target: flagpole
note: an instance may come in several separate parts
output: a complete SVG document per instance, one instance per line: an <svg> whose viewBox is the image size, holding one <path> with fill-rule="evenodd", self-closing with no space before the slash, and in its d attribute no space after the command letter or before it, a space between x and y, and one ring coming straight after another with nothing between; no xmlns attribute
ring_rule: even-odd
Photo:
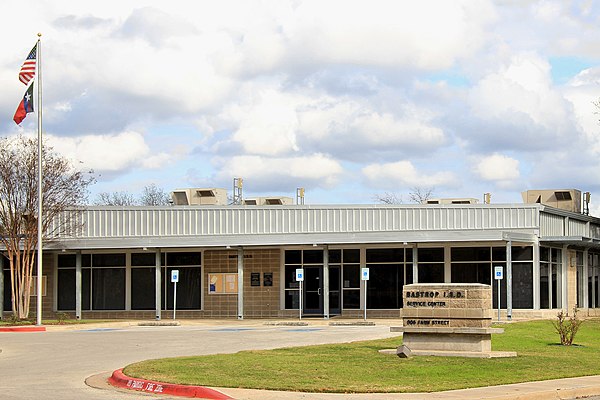
<svg viewBox="0 0 600 400"><path fill-rule="evenodd" d="M43 252L42 247L42 197L42 137L42 75L41 38L42 34L38 32L37 53L37 72L38 106L38 199L37 234L38 232L37 241L38 246L37 257L37 302L36 325L42 325L42 279L43 275L42 262L42 258Z"/></svg>

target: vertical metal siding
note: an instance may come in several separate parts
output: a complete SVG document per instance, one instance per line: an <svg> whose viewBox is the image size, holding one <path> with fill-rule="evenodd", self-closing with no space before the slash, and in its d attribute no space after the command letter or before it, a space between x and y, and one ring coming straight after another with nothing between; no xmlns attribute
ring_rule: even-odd
<svg viewBox="0 0 600 400"><path fill-rule="evenodd" d="M278 207L232 207L227 208L201 207L141 208L92 208L80 211L78 217L84 225L80 237L96 238L125 237L233 235L314 233L325 232L365 232L502 229L541 229L542 236L553 236L562 235L564 230L563 217L543 212L538 218L539 209L535 207L500 206L496 207L428 207L418 206L378 207L368 206ZM569 229L580 234L586 230L586 223L572 219ZM61 225L57 219L55 226Z"/></svg>

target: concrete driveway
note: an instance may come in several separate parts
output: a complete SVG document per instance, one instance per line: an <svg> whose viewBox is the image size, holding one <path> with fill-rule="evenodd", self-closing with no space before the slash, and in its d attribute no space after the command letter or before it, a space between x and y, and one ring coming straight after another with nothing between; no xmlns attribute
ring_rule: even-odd
<svg viewBox="0 0 600 400"><path fill-rule="evenodd" d="M71 326L67 327L50 327L48 332L0 333L0 398L4 400L25 399L149 399L147 394L125 393L88 387L85 383L86 377L105 371L112 371L136 361L175 356L202 354L229 353L249 349L260 349L383 338L397 335L390 333L389 324L377 322L376 326L330 326L324 321L311 321L309 326L282 326L266 325L264 321L209 320L194 323L186 322L181 326L142 327L133 322Z"/></svg>
<svg viewBox="0 0 600 400"><path fill-rule="evenodd" d="M191 322L184 321L184 326L140 327L137 322L128 322L60 327L50 327L48 332L0 333L0 400L29 399L101 400L112 399L150 399L148 394L118 391L111 387L103 390L87 386L84 379L102 372L109 373L130 363L142 360L185 355L227 353L250 349L262 349L375 339L396 336L388 329L398 321L376 321L376 326L330 326L324 320L311 320L309 326L273 326L257 320L234 321L203 320ZM306 400L341 399L364 400L477 400L571 399L600 394L600 376L573 378L434 393L406 394L360 394L354 395L258 391L239 389L223 389L224 392L238 399L255 400ZM155 395L163 400L169 396Z"/></svg>

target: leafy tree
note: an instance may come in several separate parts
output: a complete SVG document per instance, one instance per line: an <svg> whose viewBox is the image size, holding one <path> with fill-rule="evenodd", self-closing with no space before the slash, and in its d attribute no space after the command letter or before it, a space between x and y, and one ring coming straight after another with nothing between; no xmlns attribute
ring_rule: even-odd
<svg viewBox="0 0 600 400"><path fill-rule="evenodd" d="M38 238L38 146L37 139L20 136L9 138L0 138L0 242L4 248L9 262L10 270L12 309L14 317L18 319L25 319L29 317L30 295L30 287L35 271L37 242ZM85 172L75 170L68 160L59 155L50 147L44 145L42 149L43 176L42 181L42 242L48 242L59 234L73 234L78 227L76 212L73 219L56 218L66 210L86 203L89 186L95 179Z"/></svg>

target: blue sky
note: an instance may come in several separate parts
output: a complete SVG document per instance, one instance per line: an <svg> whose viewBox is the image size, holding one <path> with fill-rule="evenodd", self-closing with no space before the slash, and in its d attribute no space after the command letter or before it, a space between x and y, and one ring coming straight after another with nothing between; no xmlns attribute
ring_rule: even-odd
<svg viewBox="0 0 600 400"><path fill-rule="evenodd" d="M408 203L413 188L432 188L435 197L481 197L491 191L493 203L520 203L520 192L528 189L573 188L600 194L600 126L593 102L600 98L600 8L595 1L328 1L145 1L97 2L32 0L24 14L21 1L6 0L0 4L0 33L7 37L0 66L0 80L4 92L0 100L0 132L3 136L35 133L35 118L30 115L19 128L11 120L25 89L16 76L39 31L43 33L44 129L49 142L77 166L94 170L97 180L90 197L92 201L99 191L139 191L152 182L168 191L188 187L232 187L233 177L243 177L245 196L280 195L295 196L295 187L306 187L306 203L372 203L377 194L393 193ZM600 207L591 205L592 212L600 215Z"/></svg>

